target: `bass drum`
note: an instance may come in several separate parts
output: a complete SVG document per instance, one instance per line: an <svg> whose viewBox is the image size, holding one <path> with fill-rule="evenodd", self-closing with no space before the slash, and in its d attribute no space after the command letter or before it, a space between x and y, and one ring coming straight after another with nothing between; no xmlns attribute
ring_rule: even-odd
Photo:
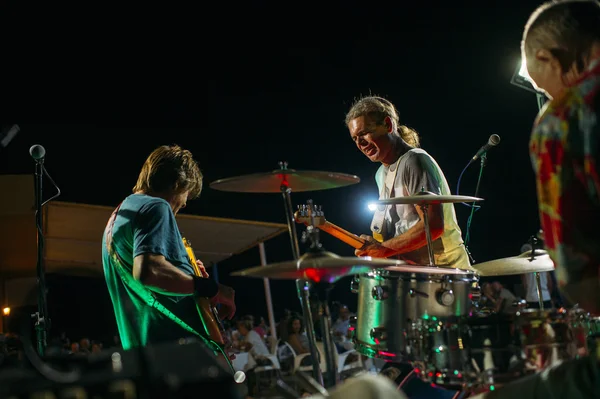
<svg viewBox="0 0 600 399"><path fill-rule="evenodd" d="M475 274L463 270L438 268L441 274L403 272L389 268L356 276L352 283L352 291L358 294L357 317L351 321L351 327L354 331L353 340L356 351L368 357L397 362L414 359L419 353L412 353L417 339L415 324L422 320L437 320L466 315L471 311L473 292L479 294L478 279Z"/></svg>

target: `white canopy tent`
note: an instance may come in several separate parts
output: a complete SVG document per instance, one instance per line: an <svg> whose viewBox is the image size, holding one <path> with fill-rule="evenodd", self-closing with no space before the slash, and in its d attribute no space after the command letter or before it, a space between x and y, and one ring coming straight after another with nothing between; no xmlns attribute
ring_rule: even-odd
<svg viewBox="0 0 600 399"><path fill-rule="evenodd" d="M25 305L22 295L24 284L33 287L36 283L37 243L35 219L34 177L30 175L1 175L0 180L0 272L0 303L1 307ZM102 276L101 242L104 229L114 207L53 201L43 207L43 230L45 241L43 256L46 272L85 276ZM265 265L264 242L288 231L288 225L255 221L178 214L176 218L182 234L191 244L197 257L208 267L259 245L261 263ZM271 334L276 338L275 323L269 281L264 279L265 293Z"/></svg>

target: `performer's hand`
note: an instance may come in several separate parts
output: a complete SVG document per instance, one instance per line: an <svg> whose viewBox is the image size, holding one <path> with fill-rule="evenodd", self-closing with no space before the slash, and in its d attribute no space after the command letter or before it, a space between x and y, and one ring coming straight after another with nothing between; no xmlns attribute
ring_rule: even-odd
<svg viewBox="0 0 600 399"><path fill-rule="evenodd" d="M221 319L225 319L226 318L231 320L234 316L236 311L235 300L235 291L230 287L218 283L219 287L218 294L214 296L211 301L214 304L221 304L218 312Z"/></svg>
<svg viewBox="0 0 600 399"><path fill-rule="evenodd" d="M209 277L209 275L204 265L200 260L196 260L196 262L202 277L207 278Z"/></svg>
<svg viewBox="0 0 600 399"><path fill-rule="evenodd" d="M366 241L364 245L359 249L355 249L355 255L360 257L367 256L378 258L385 258L391 255L392 253L389 248L384 247L371 236L369 235L361 235L360 237Z"/></svg>

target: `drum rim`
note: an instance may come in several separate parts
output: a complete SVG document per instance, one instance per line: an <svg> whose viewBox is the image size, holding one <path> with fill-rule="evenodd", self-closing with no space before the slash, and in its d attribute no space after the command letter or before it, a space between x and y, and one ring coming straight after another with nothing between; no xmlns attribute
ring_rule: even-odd
<svg viewBox="0 0 600 399"><path fill-rule="evenodd" d="M441 282L463 282L469 284L478 283L479 279L478 275L474 273L458 274L435 274L425 273L401 272L385 269L375 269L365 273L358 274L359 278L377 279L377 278L393 280L416 281Z"/></svg>

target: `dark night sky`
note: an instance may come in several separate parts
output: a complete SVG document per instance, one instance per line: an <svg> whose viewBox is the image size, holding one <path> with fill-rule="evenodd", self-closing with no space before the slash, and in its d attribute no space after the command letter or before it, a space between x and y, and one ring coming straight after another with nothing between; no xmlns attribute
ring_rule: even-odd
<svg viewBox="0 0 600 399"><path fill-rule="evenodd" d="M370 163L353 145L342 119L355 97L371 93L387 97L397 106L402 122L420 132L423 146L440 164L455 195L459 173L493 132L501 136L501 144L490 152L479 193L486 201L473 220L470 248L477 262L516 255L521 245L539 229L533 175L527 149L530 129L538 109L535 95L509 83L519 59L519 45L523 24L539 1L509 1L424 3L410 6L370 3L294 3L286 5L264 2L245 4L225 3L194 9L83 9L77 6L41 10L21 8L15 1L2 4L4 48L0 118L3 124L19 123L22 132L0 153L0 174L33 173L35 166L27 151L32 144L43 144L47 153L45 166L63 192L59 200L113 206L129 193L146 155L158 145L176 143L193 151L206 177L204 193L183 211L190 214L286 223L281 194L251 194L218 192L207 187L215 179L276 170L279 161L287 161L290 168L348 173L361 177L360 184L338 189L292 194L294 206L310 199L323 206L327 219L357 234L368 233L370 218L365 202L378 196L373 178L378 165ZM77 306L70 315L51 315L58 322L100 328L113 320L102 281L62 285L54 297L61 309L69 301ZM239 314L266 314L261 281L229 276L229 272L260 264L257 248L219 263L219 280L236 288ZM285 308L299 309L293 281L271 281L276 316ZM288 235L266 242L267 262L292 260ZM479 164L472 164L461 181L461 194L473 195ZM353 249L322 233L324 248L343 256L352 256ZM334 289L334 298L355 307L356 298L349 292L346 278ZM458 219L464 234L469 208L456 204Z"/></svg>

